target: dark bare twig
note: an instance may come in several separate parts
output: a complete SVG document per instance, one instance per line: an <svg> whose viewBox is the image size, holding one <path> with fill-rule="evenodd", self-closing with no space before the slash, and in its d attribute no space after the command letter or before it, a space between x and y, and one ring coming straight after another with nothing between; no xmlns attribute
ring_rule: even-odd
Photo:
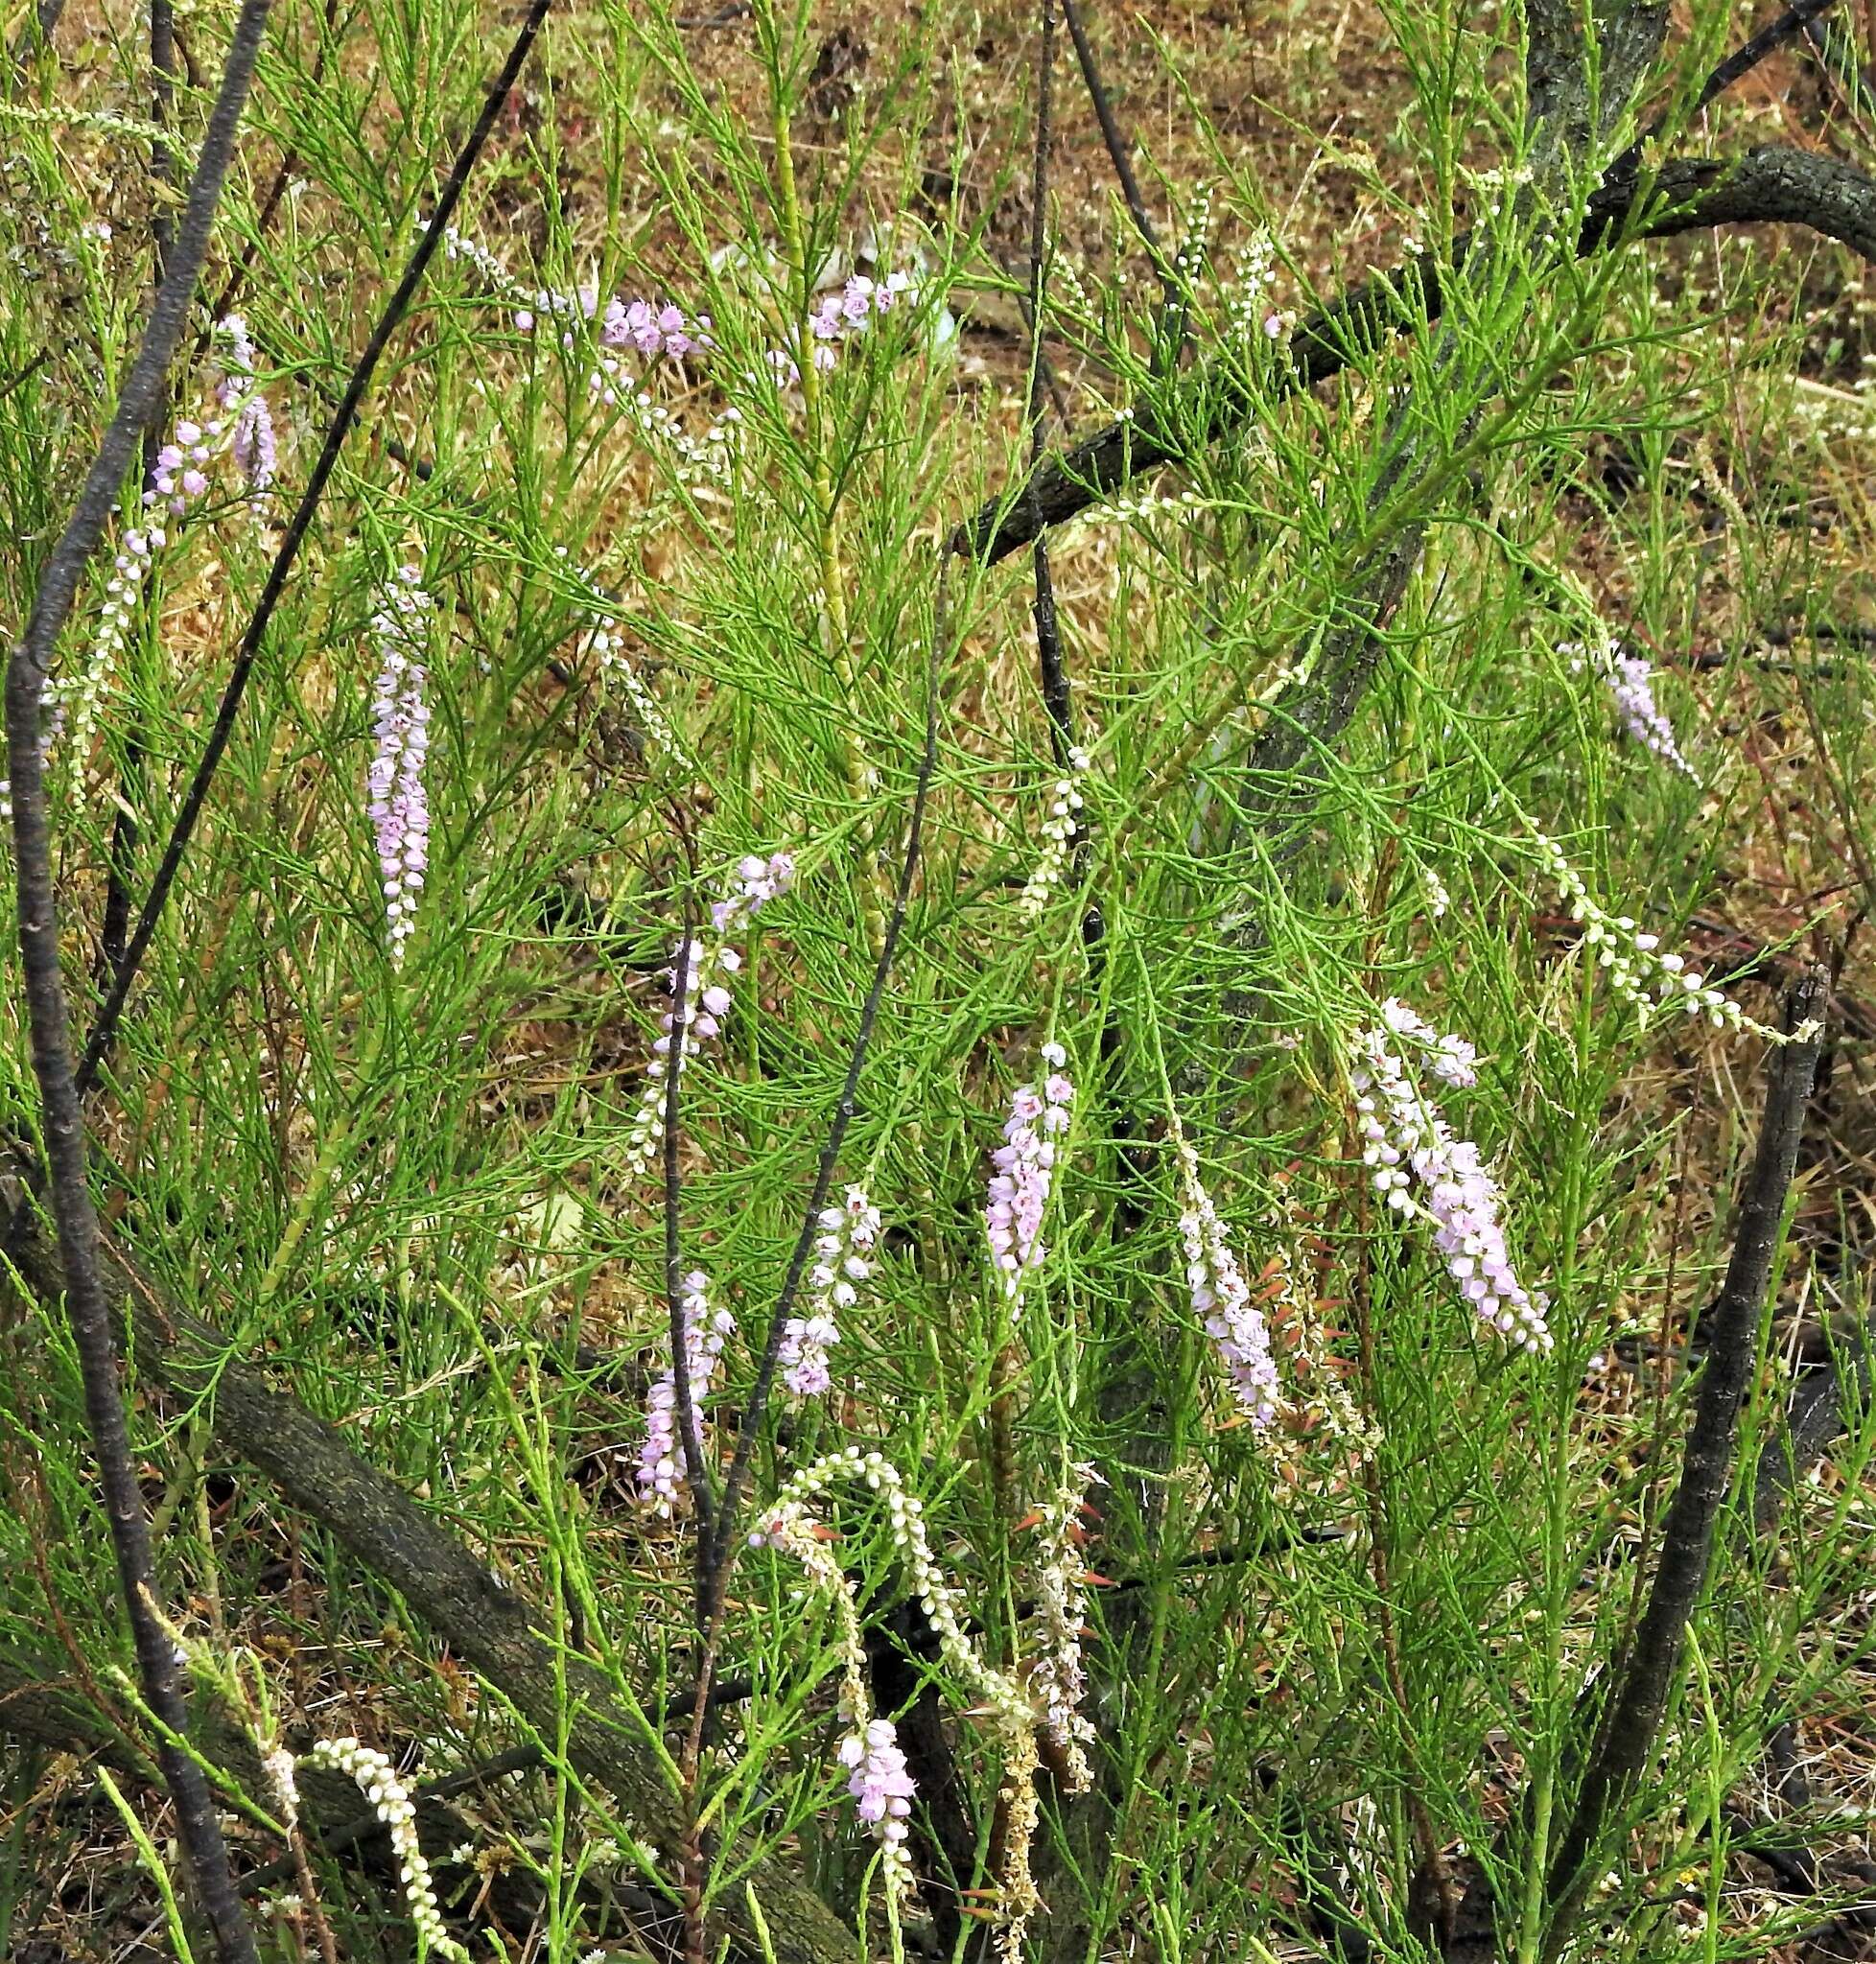
<svg viewBox="0 0 1876 1964"><path fill-rule="evenodd" d="M1031 342L1027 403L1032 470L1043 456L1044 299L1046 279L1048 168L1052 135L1054 43L1054 0L1040 0L1037 115L1031 184L1032 206L1028 279L1028 312ZM1039 531L1032 549L1034 587L1033 613L1041 686L1057 770L1066 770L1073 738L1070 687L1063 659L1051 571L1045 538Z"/></svg>
<svg viewBox="0 0 1876 1964"><path fill-rule="evenodd" d="M4 401L50 361L53 353L53 348L49 345L40 349L0 386L0 401Z"/></svg>
<svg viewBox="0 0 1876 1964"><path fill-rule="evenodd" d="M223 1959L246 1964L257 1956L201 1769L172 1740L188 1736L188 1714L174 1649L155 1599L152 1549L118 1377L119 1356L103 1278L98 1221L89 1191L82 1110L74 1073L40 739L40 711L45 679L80 581L118 499L135 446L150 421L184 327L264 36L270 0L244 0L162 285L156 293L144 338L66 526L42 568L30 615L7 671L6 714L13 816L21 963L50 1192L66 1280L66 1309L82 1370L86 1410L127 1617L130 1625L145 1695L164 1733L158 1752L195 1889Z"/></svg>
<svg viewBox="0 0 1876 1964"><path fill-rule="evenodd" d="M817 1167L815 1180L778 1302L769 1323L754 1385L739 1424L738 1447L721 1492L711 1556L709 1583L713 1621L727 1590L739 1499L750 1473L756 1444L771 1393L786 1322L792 1314L842 1145L856 1108L858 1081L903 926L920 860L926 812L936 763L939 716L940 650L948 636L948 561L941 553L933 629L926 652L926 729L894 904L860 1016L842 1088Z"/></svg>
<svg viewBox="0 0 1876 1964"><path fill-rule="evenodd" d="M101 987L123 954L130 909L130 883L140 830L135 801L141 784L144 751L142 717L134 710L126 735L124 767L107 856L106 888L101 927L97 981ZM172 0L150 0L150 44L152 74L152 120L158 133L152 144L151 175L165 190L174 184L175 161L168 135L174 112L176 50ZM152 483L173 391L164 391L144 433L142 480L146 493ZM153 286L161 291L173 230L167 208L159 198L152 227Z"/></svg>
<svg viewBox="0 0 1876 1964"><path fill-rule="evenodd" d="M470 135L454 162L429 222L352 372L240 645L202 754L176 819L138 920L87 1037L77 1079L81 1098L89 1089L109 1052L128 995L162 913L233 727L251 671L314 516L386 347L408 311L484 146L542 28L553 0L533 0Z"/></svg>
<svg viewBox="0 0 1876 1964"><path fill-rule="evenodd" d="M951 549L992 564L1031 544L1041 529L1071 519L1124 484L1239 431L1281 400L1381 353L1391 341L1441 317L1445 299L1442 269L1428 255L1361 282L1298 325L1260 390L1254 393L1225 364L1206 373L1204 417L1192 416L1176 404L1162 412L1146 406L1040 466L953 531ZM1665 164L1650 183L1610 178L1590 199L1574 248L1583 258L1616 245L1733 224L1801 223L1876 260L1876 183L1849 164L1782 146L1763 146L1732 158L1683 158ZM1453 240L1452 264L1462 265L1476 247L1469 232Z"/></svg>
<svg viewBox="0 0 1876 1964"><path fill-rule="evenodd" d="M1705 1319L1711 1337L1677 1489L1663 1525L1660 1551L1647 1606L1577 1795L1573 1813L1551 1865L1545 1957L1554 1959L1567 1941L1584 1897L1604 1834L1643 1770L1678 1677L1687 1626L1706 1586L1718 1519L1730 1483L1740 1415L1754 1362L1760 1315L1770 1282L1820 1046L1819 1018L1827 987L1821 970L1812 970L1794 987L1789 1011L1792 1026L1814 1025L1775 1052L1770 1064L1765 1114L1724 1284Z"/></svg>
<svg viewBox="0 0 1876 1964"><path fill-rule="evenodd" d="M1799 0L1716 66L1706 81L1690 113L1698 114L1788 40L1800 33L1837 4L1837 0ZM1641 147L1638 143L1618 161L1617 170L1626 164L1631 169L1639 164ZM1658 118L1649 129L1643 143L1658 135L1665 124Z"/></svg>
<svg viewBox="0 0 1876 1964"><path fill-rule="evenodd" d="M1096 58L1075 0L1062 0L1063 13L1074 46L1080 70L1129 212L1171 301L1174 291L1154 222L1131 162L1130 147L1120 129L1098 68Z"/></svg>
<svg viewBox="0 0 1876 1964"><path fill-rule="evenodd" d="M1153 371L1156 375L1169 374L1176 368L1184 338L1185 308L1175 270L1166 258L1131 161L1129 143L1121 130L1100 73L1096 57L1075 0L1062 0L1064 16L1073 42L1079 65L1126 207L1146 250L1162 292L1162 305L1155 329Z"/></svg>

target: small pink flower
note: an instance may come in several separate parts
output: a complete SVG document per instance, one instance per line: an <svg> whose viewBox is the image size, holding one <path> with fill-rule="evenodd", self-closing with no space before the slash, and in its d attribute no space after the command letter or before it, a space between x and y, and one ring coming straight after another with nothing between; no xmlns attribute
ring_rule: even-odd
<svg viewBox="0 0 1876 1964"><path fill-rule="evenodd" d="M890 1720L876 1718L867 1724L864 1735L849 1734L838 1750L841 1763L852 1770L848 1785L859 1818L873 1828L881 1842L903 1842L907 1831L904 1824L917 1790L896 1739L896 1730Z"/></svg>
<svg viewBox="0 0 1876 1964"><path fill-rule="evenodd" d="M370 628L383 661L374 701L376 748L367 780L369 813L375 831L392 963L401 964L427 872L430 815L424 778L430 713L425 696L426 670L423 663L432 600L419 585L417 568L403 568L398 582L385 589Z"/></svg>
<svg viewBox="0 0 1876 1964"><path fill-rule="evenodd" d="M1201 1318L1230 1373L1240 1408L1256 1428L1267 1428L1276 1415L1280 1390L1266 1321L1252 1297L1212 1201L1200 1181L1196 1155L1182 1138L1179 1150L1186 1202L1181 1222L1193 1311Z"/></svg>

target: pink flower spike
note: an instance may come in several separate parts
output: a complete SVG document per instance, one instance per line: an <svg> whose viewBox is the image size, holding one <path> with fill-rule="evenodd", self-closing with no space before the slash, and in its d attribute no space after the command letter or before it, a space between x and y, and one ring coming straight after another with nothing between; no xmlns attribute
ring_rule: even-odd
<svg viewBox="0 0 1876 1964"><path fill-rule="evenodd" d="M860 1186L849 1187L842 1205L825 1207L818 1219L813 1264L809 1272L804 1315L787 1321L779 1356L786 1388L800 1397L823 1395L832 1386L827 1354L841 1338L836 1315L854 1307L858 1299L857 1284L870 1278L873 1269L871 1253L880 1224L880 1214Z"/></svg>
<svg viewBox="0 0 1876 1964"><path fill-rule="evenodd" d="M1275 1419L1280 1389L1266 1321L1252 1297L1214 1205L1200 1180L1197 1158L1189 1144L1181 1137L1179 1147L1185 1204L1181 1222L1192 1306L1211 1337L1230 1374L1240 1410L1261 1431Z"/></svg>
<svg viewBox="0 0 1876 1964"><path fill-rule="evenodd" d="M397 582L383 588L370 629L382 661L374 705L376 748L367 780L369 813L374 828L392 963L401 965L427 871L430 816L424 774L430 714L425 696L426 673L424 663L433 601L418 584L418 568L405 567Z"/></svg>
<svg viewBox="0 0 1876 1964"><path fill-rule="evenodd" d="M1553 1348L1543 1294L1525 1290L1514 1271L1498 1216L1503 1199L1473 1142L1456 1137L1436 1102L1411 1083L1391 1040L1403 1033L1433 1058L1432 1070L1451 1083L1470 1083L1471 1075L1452 1076L1454 1053L1404 1005L1389 1004L1387 1026L1361 1031L1356 1038L1357 1065L1352 1073L1358 1122L1366 1142L1364 1157L1378 1196L1395 1212L1414 1212L1410 1171L1434 1229L1434 1241L1461 1296L1487 1325L1527 1350L1539 1353ZM1469 1072L1470 1046L1461 1044L1466 1070Z"/></svg>
<svg viewBox="0 0 1876 1964"><path fill-rule="evenodd" d="M741 957L732 941L760 908L790 889L795 866L790 854L780 851L766 858L749 854L739 865L736 884L710 907L711 932L693 943L689 972L679 977L674 954L670 975L672 1010L663 1018L666 1035L654 1042L654 1056L668 1055L670 1031L682 1030L677 1068L682 1072L698 1043L715 1037L732 1003L728 982L740 969ZM665 1071L656 1066L648 1072L627 1140L626 1162L628 1173L642 1176L650 1166L664 1134Z"/></svg>
<svg viewBox="0 0 1876 1964"><path fill-rule="evenodd" d="M1039 1266L1045 1252L1041 1231L1052 1185L1056 1153L1055 1136L1067 1132L1071 1120L1072 1084L1060 1067L1067 1060L1060 1045L1044 1044L1042 1060L1055 1068L1040 1092L1034 1085L1021 1086L1012 1094L1010 1115L1003 1128L1004 1143L991 1154L995 1172L988 1184L985 1228L993 1261L1014 1319L1020 1312L1021 1292L1028 1274Z"/></svg>
<svg viewBox="0 0 1876 1964"><path fill-rule="evenodd" d="M686 1458L679 1443L675 1367L668 1367L653 1384L647 1397L647 1429L637 1474L641 1493L661 1516L669 1517L682 1498ZM693 1415L698 1415L715 1380L724 1344L737 1326L729 1310L710 1307L708 1279L701 1271L692 1271L683 1278L680 1305L685 1333L687 1375ZM701 1460L701 1433L694 1441Z"/></svg>
<svg viewBox="0 0 1876 1964"><path fill-rule="evenodd" d="M876 1718L867 1724L864 1735L848 1735L839 1747L840 1762L852 1770L848 1788L856 1802L857 1816L871 1827L880 1841L895 1845L903 1841L907 1832L905 1824L917 1788L905 1767L904 1753L897 1746L896 1730L890 1720Z"/></svg>

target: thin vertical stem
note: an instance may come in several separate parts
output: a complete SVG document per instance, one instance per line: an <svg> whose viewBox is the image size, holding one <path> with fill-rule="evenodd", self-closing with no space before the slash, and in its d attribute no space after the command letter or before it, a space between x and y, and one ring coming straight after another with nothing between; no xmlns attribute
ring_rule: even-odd
<svg viewBox="0 0 1876 1964"><path fill-rule="evenodd" d="M144 742L140 713L134 713L125 737L123 775L107 856L106 889L101 928L97 980L101 986L123 958L130 913L130 884L140 832L136 805L143 783ZM152 120L157 133L151 146L152 181L165 191L175 183L175 160L169 138L175 98L176 52L172 0L150 0L150 32ZM173 229L168 204L159 198L152 226L153 287L160 292L165 274ZM168 408L168 393L160 401L144 432L141 478L146 492L152 482ZM154 605L147 589L144 598Z"/></svg>
<svg viewBox="0 0 1876 1964"><path fill-rule="evenodd" d="M707 1620L703 1607L708 1551L712 1540L712 1496L697 1414L698 1388L692 1384L681 1271L681 1195L679 1087L692 1013L692 967L696 957L695 917L692 893L687 884L681 942L672 974L671 1019L665 1063L663 1159L664 1195L665 1274L675 1404L683 1461L696 1514L698 1616L700 1629Z"/></svg>
<svg viewBox="0 0 1876 1964"><path fill-rule="evenodd" d="M921 856L926 814L936 765L939 709L940 651L948 637L946 596L950 556L941 553L934 628L927 650L926 731L907 834L893 908L884 932L850 1055L844 1083L817 1166L815 1180L782 1290L765 1337L754 1385L739 1424L738 1445L719 1500L707 1585L712 1617L720 1609L728 1583L739 1500L750 1474L755 1446L772 1391L787 1319L792 1315L844 1139L856 1108L858 1081L903 927Z"/></svg>
<svg viewBox="0 0 1876 1964"><path fill-rule="evenodd" d="M1153 368L1156 375L1169 374L1177 363L1184 333L1184 302L1175 269L1166 258L1131 161L1129 143L1121 130L1099 71L1097 60L1075 0L1062 0L1064 15L1071 35L1079 65L1127 209L1151 261L1162 293L1161 309L1156 325Z"/></svg>
<svg viewBox="0 0 1876 1964"><path fill-rule="evenodd" d="M1048 177L1053 120L1054 0L1041 0L1039 20L1037 118L1032 168L1028 300L1030 342L1027 404L1032 474L1044 452L1044 414L1046 365L1044 354ZM1032 612L1036 635L1040 682L1056 769L1066 771L1074 737L1071 689L1063 656L1051 568L1044 535L1039 530L1033 549L1034 597Z"/></svg>
<svg viewBox="0 0 1876 1964"><path fill-rule="evenodd" d="M75 1075L40 740L40 710L45 679L81 579L119 497L127 468L155 407L184 326L265 33L270 0L244 0L168 265L136 357L66 526L44 564L23 635L11 653L6 685L6 718L12 802L20 950L34 1072L39 1088L50 1198L64 1273L66 1300L120 1584L147 1702L164 1731L158 1750L190 1875L222 1957L229 1964L250 1964L256 1950L231 1874L216 1810L199 1767L175 1742L188 1735L188 1717L174 1645L156 1602L152 1548L118 1376L119 1355L101 1267L99 1223L89 1191L82 1108Z"/></svg>
<svg viewBox="0 0 1876 1964"><path fill-rule="evenodd" d="M1812 969L1797 982L1788 1013L1794 1037L1772 1054L1761 1134L1741 1204L1735 1241L1723 1288L1703 1321L1711 1333L1693 1422L1683 1453L1681 1477L1665 1520L1650 1598L1576 1800L1575 1812L1550 1871L1551 1914L1543 1955L1554 1960L1569 1938L1596 1868L1591 1859L1647 1763L1679 1675L1688 1626L1707 1583L1718 1519L1729 1486L1740 1416L1757 1353L1757 1336L1820 1049L1818 1023L1828 986L1822 970Z"/></svg>

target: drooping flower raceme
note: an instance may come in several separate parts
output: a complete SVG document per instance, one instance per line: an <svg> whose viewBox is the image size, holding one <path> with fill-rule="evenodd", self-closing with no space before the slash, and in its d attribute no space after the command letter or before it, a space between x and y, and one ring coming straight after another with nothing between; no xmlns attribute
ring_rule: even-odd
<svg viewBox="0 0 1876 1964"><path fill-rule="evenodd" d="M625 653L623 637L618 630L605 597L599 593L587 568L572 564L566 547L555 548L556 557L570 561L570 569L579 584L586 606L588 631L580 646L594 656L603 676L618 683L627 697L646 736L668 754L678 754L678 746L669 722Z"/></svg>
<svg viewBox="0 0 1876 1964"><path fill-rule="evenodd" d="M989 1183L985 1224L994 1266L1014 1314L1019 1313L1023 1283L1046 1253L1042 1233L1060 1141L1070 1125L1073 1086L1064 1072L1067 1058L1062 1046L1052 1041L1042 1046L1041 1060L1051 1068L1041 1086L1023 1085L1013 1094L1010 1114L1003 1127L1004 1142L993 1155L995 1172Z"/></svg>
<svg viewBox="0 0 1876 1964"><path fill-rule="evenodd" d="M426 658L433 601L420 584L420 569L407 565L383 591L369 629L381 661L374 700L374 754L367 778L368 810L374 830L392 962L399 965L412 928L429 861L430 813L424 776L430 712L426 699Z"/></svg>
<svg viewBox="0 0 1876 1964"><path fill-rule="evenodd" d="M179 419L154 458L150 480L142 494L143 522L124 528L89 649L69 669L49 679L47 701L63 719L72 749L82 760L90 752L108 684L125 647L139 599L158 556L210 491L216 469L230 454L256 495L271 482L277 464L275 440L267 402L253 377L254 351L242 319L232 316L220 324L227 348L226 371L215 396L221 412Z"/></svg>
<svg viewBox="0 0 1876 1964"><path fill-rule="evenodd" d="M1750 1031L1770 1041L1780 1044L1809 1037L1814 1026L1808 1024L1789 1035L1756 1021L1677 953L1661 951L1657 936L1640 931L1632 917L1609 915L1592 897L1556 841L1533 830L1537 846L1573 919L1583 924L1584 940L1616 991L1646 1016L1658 1007L1680 1008L1685 1015L1704 1015L1713 1026Z"/></svg>
<svg viewBox="0 0 1876 1964"><path fill-rule="evenodd" d="M680 1442L675 1367L667 1367L647 1393L647 1430L638 1470L640 1492L661 1516L669 1517L680 1500L688 1474L685 1450ZM736 1326L734 1316L725 1308L710 1304L708 1279L701 1271L692 1271L683 1278L680 1305L684 1328L687 1381L693 1416L697 1416L716 1374L723 1347ZM701 1464L702 1445L700 1429L692 1443Z"/></svg>
<svg viewBox="0 0 1876 1964"><path fill-rule="evenodd" d="M1050 897L1067 868L1072 842L1079 828L1084 800L1081 784L1090 763L1086 751L1076 745L1068 750L1068 772L1053 785L1048 817L1043 827L1043 848L1019 900L1019 909L1025 919L1036 920L1045 911Z"/></svg>
<svg viewBox="0 0 1876 1964"><path fill-rule="evenodd" d="M90 752L109 683L129 638L138 599L168 536L162 525L152 523L125 529L89 648L69 673L47 678L43 699L51 713L42 735L42 747L47 753L61 731L69 733L71 752L82 762Z"/></svg>
<svg viewBox="0 0 1876 1964"><path fill-rule="evenodd" d="M655 1059L668 1058L674 1036L678 1044L676 1067L681 1076L699 1043L715 1037L732 999L730 986L741 965L741 954L733 944L748 922L768 901L787 892L794 881L794 861L786 852L776 852L766 859L751 854L739 861L734 886L711 907L711 930L692 939L688 970L680 975L677 955L668 973L673 1007L661 1019L662 1034L653 1046ZM625 1159L629 1174L640 1176L649 1167L663 1138L665 1126L666 1070L656 1063L648 1073L627 1138Z"/></svg>
<svg viewBox="0 0 1876 1964"><path fill-rule="evenodd" d="M301 1759L304 1765L331 1769L353 1779L387 1831L415 1929L428 1948L438 1954L468 1964L469 1952L449 1934L441 1916L428 1863L420 1846L415 1826L415 1808L387 1755L352 1738L319 1742Z"/></svg>
<svg viewBox="0 0 1876 1964"><path fill-rule="evenodd" d="M916 1789L891 1721L876 1717L867 1723L863 1732L850 1733L838 1748L840 1762L851 1769L849 1790L855 1800L856 1816L871 1828L884 1848L903 1856L905 1823Z"/></svg>
<svg viewBox="0 0 1876 1964"><path fill-rule="evenodd" d="M1030 1681L1040 1699L1043 1724L1062 1755L1069 1792L1087 1792L1093 1779L1084 1747L1096 1737L1094 1726L1081 1708L1087 1683L1080 1644L1087 1612L1087 1565L1081 1550L1084 1536L1080 1524L1089 1485L1099 1478L1090 1464L1075 1463L1058 1493L1041 1511L1041 1555L1033 1566L1035 1605L1032 1622L1035 1648Z"/></svg>
<svg viewBox="0 0 1876 1964"><path fill-rule="evenodd" d="M1197 1157L1183 1135L1178 1142L1184 1200L1180 1225L1186 1257L1186 1274L1194 1312L1201 1318L1230 1373L1237 1402L1245 1416L1260 1431L1270 1426L1277 1414L1280 1391L1266 1321L1252 1297L1214 1205L1200 1179Z"/></svg>
<svg viewBox="0 0 1876 1964"><path fill-rule="evenodd" d="M906 1843L909 1810L916 1791L891 1722L875 1715L867 1681L867 1662L855 1591L807 1505L809 1493L788 1490L779 1497L747 1538L752 1548L769 1547L798 1561L810 1587L829 1601L838 1625L842 1676L836 1710L847 1730L837 1750L858 1815L879 1842L888 1888L903 1902L913 1882Z"/></svg>
<svg viewBox="0 0 1876 1964"><path fill-rule="evenodd" d="M891 1725L873 1717L866 1686L864 1649L853 1592L809 1506L839 1482L851 1482L884 1499L892 1540L938 1644L941 1661L1010 1742L1028 1742L1032 1767L1036 1715L1021 1684L984 1662L964 1629L959 1598L943 1578L929 1545L920 1500L906 1491L901 1474L880 1453L851 1446L816 1461L795 1474L759 1516L747 1539L752 1548L771 1547L799 1560L810 1584L830 1597L840 1624L843 1682L837 1709L850 1729L839 1750L858 1810L879 1840L889 1885L901 1893L910 1885L911 1870L904 1847L905 1818L915 1792ZM1021 1901L1027 1882L1027 1835L1006 1855L1014 1888L1006 1882L1005 1894Z"/></svg>
<svg viewBox="0 0 1876 1964"><path fill-rule="evenodd" d="M1514 1271L1498 1218L1502 1198L1474 1143L1457 1136L1431 1097L1412 1081L1395 1045L1395 1031L1387 1024L1359 1032L1355 1040L1357 1063L1352 1074L1357 1115L1375 1189L1392 1208L1411 1212L1417 1184L1421 1207L1434 1226L1434 1240L1462 1297L1490 1327L1529 1351L1548 1351L1553 1344L1543 1294L1528 1292Z"/></svg>
<svg viewBox="0 0 1876 1964"><path fill-rule="evenodd" d="M841 1338L836 1317L857 1301L857 1286L872 1275L871 1252L880 1225L880 1214L861 1186L851 1186L841 1205L826 1207L819 1217L808 1282L805 1316L788 1319L778 1355L786 1387L801 1397L819 1396L832 1387L827 1353Z"/></svg>
<svg viewBox="0 0 1876 1964"><path fill-rule="evenodd" d="M1607 689L1630 736L1671 768L1699 783L1698 774L1679 748L1673 726L1654 699L1653 665L1643 653L1621 643L1605 632L1589 643L1565 643L1558 651L1570 660L1573 672L1590 668Z"/></svg>

